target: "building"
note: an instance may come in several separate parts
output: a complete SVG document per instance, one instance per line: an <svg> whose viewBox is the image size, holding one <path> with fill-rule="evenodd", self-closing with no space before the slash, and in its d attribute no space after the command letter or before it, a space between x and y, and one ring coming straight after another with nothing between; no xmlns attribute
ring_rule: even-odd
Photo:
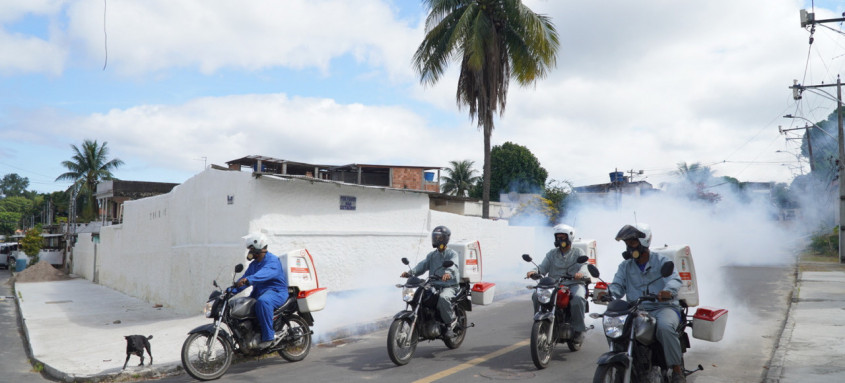
<svg viewBox="0 0 845 383"><path fill-rule="evenodd" d="M122 219L122 211L123 203L127 201L168 193L179 184L173 183L150 182L138 181L108 180L98 183L95 195L99 206L99 221L104 224L119 223Z"/></svg>
<svg viewBox="0 0 845 383"><path fill-rule="evenodd" d="M441 166L411 166L364 164L331 165L321 164L311 164L256 155L251 155L226 162L229 170L236 170L251 169L254 173L263 174L272 174L309 177L324 180L336 181L360 185L388 187L398 189L408 189L435 192L439 192Z"/></svg>

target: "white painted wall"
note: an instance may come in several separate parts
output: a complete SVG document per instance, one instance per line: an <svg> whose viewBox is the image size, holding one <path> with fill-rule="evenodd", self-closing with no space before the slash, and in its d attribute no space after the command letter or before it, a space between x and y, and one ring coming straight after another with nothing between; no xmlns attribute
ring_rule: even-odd
<svg viewBox="0 0 845 383"><path fill-rule="evenodd" d="M366 309L370 316L401 310L403 306L394 284L400 281L399 274L407 268L398 261L405 256L415 264L431 251L430 232L436 225L447 225L452 231L452 241L479 240L482 248L485 281L519 281L530 267L519 256L524 253L540 256L551 247L551 240L545 241L531 227L510 227L506 221L486 220L430 210L428 194L419 192L266 176L255 178L251 173L208 169L173 189L170 193L125 203L123 224L102 227L97 247L99 283L138 298L172 307L186 313L199 313L212 287L212 279L225 286L231 279L234 264L246 262L241 237L251 231L262 231L268 236L270 252L282 253L299 248L307 248L314 258L321 286L328 287L332 293L325 311L315 314L326 329L341 326L336 317L349 318L348 308ZM93 280L93 245L89 236L81 235L74 249L74 273ZM356 210L340 210L340 195L356 197Z"/></svg>

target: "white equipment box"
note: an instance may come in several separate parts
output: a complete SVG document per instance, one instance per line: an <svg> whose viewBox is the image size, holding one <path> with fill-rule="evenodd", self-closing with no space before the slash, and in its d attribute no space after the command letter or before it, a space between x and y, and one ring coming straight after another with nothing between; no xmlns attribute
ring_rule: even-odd
<svg viewBox="0 0 845 383"><path fill-rule="evenodd" d="M697 309L693 317L693 338L714 342L720 341L723 337L726 326L728 315L728 310L703 306Z"/></svg>
<svg viewBox="0 0 845 383"><path fill-rule="evenodd" d="M301 311L306 312L320 311L325 308L328 290L324 287L320 287L316 269L311 255L307 249L298 249L289 252L279 257L286 274L288 282L290 287L297 287L299 292L297 298L298 304Z"/></svg>
<svg viewBox="0 0 845 383"><path fill-rule="evenodd" d="M495 292L495 284L490 282L482 282L483 262L480 243L476 241L463 240L450 243L447 247L455 251L459 257L459 268L462 282L468 282L473 284L471 288L472 303L477 304L486 305L492 303Z"/></svg>
<svg viewBox="0 0 845 383"><path fill-rule="evenodd" d="M651 251L667 257L674 262L675 268L681 279L682 285L678 292L678 300L685 300L687 305L692 308L699 305L699 296L696 273L691 252L689 246L668 246L666 247L652 249Z"/></svg>

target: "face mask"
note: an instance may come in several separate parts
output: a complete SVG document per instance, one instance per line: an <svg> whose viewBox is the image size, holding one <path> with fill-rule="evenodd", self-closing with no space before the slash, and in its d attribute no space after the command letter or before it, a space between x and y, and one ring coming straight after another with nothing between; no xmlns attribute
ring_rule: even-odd
<svg viewBox="0 0 845 383"><path fill-rule="evenodd" d="M253 260L255 256L258 252L253 249L248 249L248 252L246 256L246 259L249 261Z"/></svg>
<svg viewBox="0 0 845 383"><path fill-rule="evenodd" d="M556 238L554 243L555 247L559 247L562 249L567 247L571 245L571 240L570 242L568 238L566 239L558 239Z"/></svg>
<svg viewBox="0 0 845 383"><path fill-rule="evenodd" d="M447 246L443 244L439 244L437 247L438 250L442 252L445 248Z"/></svg>
<svg viewBox="0 0 845 383"><path fill-rule="evenodd" d="M628 247L626 252L622 253L624 258L627 253L629 258L638 259L643 252L645 248L640 244L636 245L638 246L632 248Z"/></svg>

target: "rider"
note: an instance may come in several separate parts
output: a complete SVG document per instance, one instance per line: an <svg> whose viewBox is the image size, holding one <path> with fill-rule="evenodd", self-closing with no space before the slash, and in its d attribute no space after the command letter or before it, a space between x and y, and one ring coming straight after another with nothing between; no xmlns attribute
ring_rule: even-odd
<svg viewBox="0 0 845 383"><path fill-rule="evenodd" d="M572 276L572 280L565 280L561 283L570 289L570 300L569 307L572 318L573 341L579 343L583 341L586 328L584 318L586 307L586 289L582 279L587 273L587 264L579 264L576 259L584 254L581 249L572 247L572 242L575 238L574 228L564 224L557 224L554 228L555 247L548 252L537 270L532 270L527 273L528 278L537 273L546 274L550 277L556 279L562 276ZM532 297L535 313L539 306L536 291Z"/></svg>
<svg viewBox="0 0 845 383"><path fill-rule="evenodd" d="M458 290L457 286L460 279L460 272L458 266L458 254L453 250L446 248L450 238L451 232L446 226L437 226L432 232L432 246L436 249L426 255L425 259L420 262L409 272L404 272L399 276L405 278L412 276L416 276L428 271L430 275L438 275L442 269L442 276L440 281L434 281L434 285L442 288L439 295L437 306L439 312L443 323L448 324L446 334L447 337L454 337L454 329L457 323L457 319L452 311L451 304L451 299L456 295ZM443 268L442 263L450 259L455 264L447 268Z"/></svg>
<svg viewBox="0 0 845 383"><path fill-rule="evenodd" d="M250 296L256 299L255 308L255 314L259 322L261 333L261 342L257 345L262 349L271 346L277 338L273 329L273 311L288 300L288 281L280 260L277 256L267 251L267 238L261 233L251 233L243 238L248 249L247 260L252 261L241 279L237 280L235 293L239 292L249 285L254 286Z"/></svg>
<svg viewBox="0 0 845 383"><path fill-rule="evenodd" d="M686 381L682 366L682 354L680 340L677 331L680 321L680 307L677 293L682 284L680 277L676 269L670 277L662 278L660 273L661 265L672 260L662 255L650 252L649 247L652 236L651 230L647 224L639 223L634 226L625 225L616 236L617 241L624 241L626 245L626 250L623 254L624 261L620 264L609 289L610 294L617 299L625 295L628 301L634 301L646 292L642 290L650 282L656 280L649 288L658 291L658 302L644 302L639 306L649 312L656 320L656 336L664 351L666 365L672 368L672 383L682 383Z"/></svg>

